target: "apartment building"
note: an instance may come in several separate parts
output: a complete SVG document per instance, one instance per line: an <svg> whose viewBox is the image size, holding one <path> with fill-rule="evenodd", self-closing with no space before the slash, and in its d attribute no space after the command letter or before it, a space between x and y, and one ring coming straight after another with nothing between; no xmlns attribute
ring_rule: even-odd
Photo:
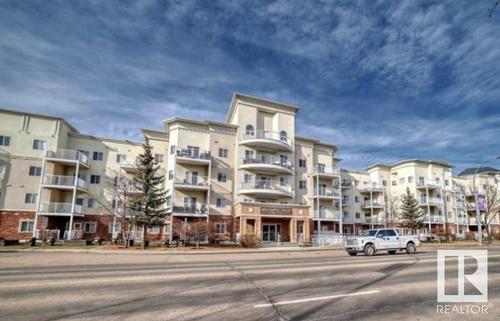
<svg viewBox="0 0 500 321"><path fill-rule="evenodd" d="M195 120L176 117L165 119L163 130L142 129L142 139L134 141L112 139L83 134L62 118L8 110L0 110L0 238L11 239L45 238L50 237L67 240L86 239L98 236L107 239L114 239L127 223L125 201L140 192L130 182L137 170L137 161L144 139L150 143L165 180L167 214L165 225L147 227L147 237L151 240L188 239L190 226L203 223L208 231L205 242L235 242L244 234L254 234L264 242L285 243L301 243L324 237L356 233L365 229L391 225L401 227L401 232L406 233L397 214L401 197L409 187L425 213L423 233L447 230L459 236L478 228L474 220L475 207L470 172L453 178L451 164L437 161L406 160L390 164L375 164L362 171L340 170L336 145L296 135L295 120L299 107L241 94L234 94L224 122ZM483 189L498 183L498 173L485 171L476 182ZM141 240L144 226L133 226L132 239Z"/></svg>
<svg viewBox="0 0 500 321"><path fill-rule="evenodd" d="M142 130L143 137L151 143L157 160L166 179L168 216L165 226L148 228L149 238L163 239L186 238L187 227L195 222L204 222L208 229L207 241L216 242L236 241L242 234L253 233L265 242L308 242L314 230L328 233L341 232L341 195L340 172L337 167L336 146L313 139L295 135L295 119L298 107L240 94L234 94L225 122L201 121L179 118L170 118L164 121L164 131ZM133 177L142 142L110 139L83 134L61 118L0 109L1 166L0 213L0 237L18 239L54 237L67 240L99 236L110 239L122 229L116 219L120 201L118 197L121 179ZM142 236L142 227L136 227L133 231L136 240Z"/></svg>
<svg viewBox="0 0 500 321"><path fill-rule="evenodd" d="M394 226L399 227L402 234L408 233L399 214L399 210L401 199L408 189L418 202L424 215L424 227L418 233L423 234L448 232L457 236L463 238L467 232L477 232L476 208L470 171L455 178L452 174L452 166L446 162L414 159L401 161L391 164L376 164L369 166L365 172L342 170L342 183L346 188L342 194L343 204L343 232L347 234L356 233L365 229L386 226ZM494 186L499 186L500 173L491 171L480 174L477 178L478 193L480 197L485 197L487 188ZM493 222L493 232L498 234L500 221L497 217ZM482 216L486 210L481 207Z"/></svg>

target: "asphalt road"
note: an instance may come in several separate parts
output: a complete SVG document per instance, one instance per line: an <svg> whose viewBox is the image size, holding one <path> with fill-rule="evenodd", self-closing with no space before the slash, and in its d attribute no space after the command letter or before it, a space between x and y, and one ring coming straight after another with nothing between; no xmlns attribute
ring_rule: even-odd
<svg viewBox="0 0 500 321"><path fill-rule="evenodd" d="M342 251L253 254L202 255L132 254L50 253L33 252L0 253L0 320L227 320L463 320L500 320L500 248L489 248L489 291L488 314L440 315L436 314L436 252L429 251L411 256L405 254L349 257ZM449 263L446 276L457 275L455 265ZM467 270L476 269L466 261Z"/></svg>

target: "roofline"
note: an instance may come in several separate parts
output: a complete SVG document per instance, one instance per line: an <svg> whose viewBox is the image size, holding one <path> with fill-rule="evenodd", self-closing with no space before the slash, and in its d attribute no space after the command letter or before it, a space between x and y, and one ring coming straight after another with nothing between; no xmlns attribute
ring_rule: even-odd
<svg viewBox="0 0 500 321"><path fill-rule="evenodd" d="M139 146L143 145L143 143L129 140L122 140L111 138L95 136L86 134L76 133L69 133L69 136L71 136L79 138L86 138L96 140L104 141L108 141L120 143L135 145Z"/></svg>
<svg viewBox="0 0 500 321"><path fill-rule="evenodd" d="M239 126L226 123L215 121L204 120L202 121L190 119L179 117L172 117L164 120L164 124L169 124L175 122L184 122L193 124L197 125L208 126L212 125L216 126L220 126L230 128L234 128L235 130Z"/></svg>
<svg viewBox="0 0 500 321"><path fill-rule="evenodd" d="M167 132L156 130L142 128L141 131L141 132L145 133L147 132L161 135L169 137L167 136L169 136Z"/></svg>
<svg viewBox="0 0 500 321"><path fill-rule="evenodd" d="M297 106L279 102L272 100L267 99L249 95L237 92L234 92L226 115L225 122L229 124L229 121L234 112L235 104L236 100L239 98L247 99L251 99L282 107L290 108L297 112L300 108Z"/></svg>
<svg viewBox="0 0 500 321"><path fill-rule="evenodd" d="M0 108L0 112L15 114L20 115L26 115L43 118L54 120L59 120L66 124L68 127L76 133L80 133L78 130L65 119L61 117L52 116L48 115L22 111L14 110L10 109Z"/></svg>
<svg viewBox="0 0 500 321"><path fill-rule="evenodd" d="M407 160L403 160L395 162L391 164L381 163L376 163L368 166L367 169L368 170L378 166L391 168L397 166L407 163L414 162L418 163L431 164L435 164L450 168L451 168L455 167L449 163L444 161L434 160L429 160L413 159L409 159Z"/></svg>
<svg viewBox="0 0 500 321"><path fill-rule="evenodd" d="M336 152L338 149L338 147L334 144L329 143L325 142L315 139L307 137L301 136L297 136L296 134L295 139L300 139L312 142L317 145L325 146L333 148Z"/></svg>

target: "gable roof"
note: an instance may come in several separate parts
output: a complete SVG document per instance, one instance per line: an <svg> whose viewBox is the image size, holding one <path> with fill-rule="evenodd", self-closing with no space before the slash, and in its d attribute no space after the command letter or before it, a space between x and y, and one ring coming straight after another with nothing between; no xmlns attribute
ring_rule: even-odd
<svg viewBox="0 0 500 321"><path fill-rule="evenodd" d="M478 167L474 167L472 168L468 168L464 170L460 173L459 172L458 176L475 175L473 174L477 171L478 175L479 173L492 172L492 173L499 172L500 174L500 170L496 169L492 167L482 167L476 168Z"/></svg>

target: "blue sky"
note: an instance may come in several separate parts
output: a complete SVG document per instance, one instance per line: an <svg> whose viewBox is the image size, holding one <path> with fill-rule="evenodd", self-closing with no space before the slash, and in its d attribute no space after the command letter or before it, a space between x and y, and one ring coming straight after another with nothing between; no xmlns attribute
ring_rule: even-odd
<svg viewBox="0 0 500 321"><path fill-rule="evenodd" d="M456 171L482 163L500 167L500 162L490 161L500 153L500 10L490 19L487 11L494 0L462 1L112 1L2 1L0 5L0 107L62 116L85 133L120 138L139 139L140 128L162 129L162 119L179 116L223 121L233 92L242 92L301 106L297 121L297 134L318 138L338 145L343 167L361 169L371 163L413 158L446 160L456 165Z"/></svg>

